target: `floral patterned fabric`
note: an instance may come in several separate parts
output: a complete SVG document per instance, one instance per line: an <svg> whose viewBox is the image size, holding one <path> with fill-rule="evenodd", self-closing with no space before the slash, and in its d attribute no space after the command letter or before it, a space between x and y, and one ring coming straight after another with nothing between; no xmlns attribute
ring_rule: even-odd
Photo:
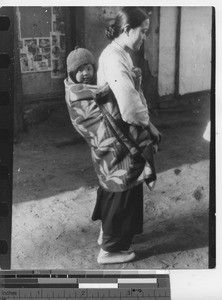
<svg viewBox="0 0 222 300"><path fill-rule="evenodd" d="M122 120L115 98L108 87L100 91L97 86L81 84L75 84L68 78L64 81L65 87L65 96L71 121L75 129L84 137L91 149L91 155L95 170L99 180L100 185L106 190L113 192L121 192L129 189L145 181L149 185L155 181L156 177L153 156L153 148L148 131L139 126L132 125L127 123ZM138 146L143 154L143 158L137 148L125 138L123 134L112 118L124 125L125 129ZM111 129L96 103L95 98L102 104L112 117L106 116L114 130Z"/></svg>

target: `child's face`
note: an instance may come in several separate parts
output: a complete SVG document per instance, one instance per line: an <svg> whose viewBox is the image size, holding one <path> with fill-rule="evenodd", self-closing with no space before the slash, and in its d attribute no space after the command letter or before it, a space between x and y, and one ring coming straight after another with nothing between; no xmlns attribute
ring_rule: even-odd
<svg viewBox="0 0 222 300"><path fill-rule="evenodd" d="M92 65L91 64L88 64L84 65L80 67L79 68L76 74L76 78L77 82L87 84L91 82L93 78L94 73L94 69Z"/></svg>

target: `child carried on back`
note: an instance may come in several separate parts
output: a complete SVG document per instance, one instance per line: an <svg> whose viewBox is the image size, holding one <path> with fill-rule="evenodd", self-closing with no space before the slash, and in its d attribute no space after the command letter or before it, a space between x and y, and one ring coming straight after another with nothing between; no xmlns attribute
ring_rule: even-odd
<svg viewBox="0 0 222 300"><path fill-rule="evenodd" d="M95 60L91 52L86 49L77 47L76 46L75 50L71 51L67 58L67 68L68 78L66 78L64 82L65 86L65 97L71 121L75 129L85 138L87 138L90 132L87 133L87 129L93 131L92 130L91 123L96 116L100 114L99 110L93 98L93 93L99 89L96 85L96 65Z"/></svg>
<svg viewBox="0 0 222 300"><path fill-rule="evenodd" d="M117 102L108 85L99 88L96 84L96 64L92 53L86 49L82 48L76 48L67 56L67 69L68 77L64 80L65 88L65 97L71 121L74 127L87 142L91 149L91 155L94 166L100 185L106 190L115 192L119 192L130 188L132 183L138 178L138 182L143 181L143 171L146 164L146 172L150 173L149 182L152 182L155 177L153 173L153 160L151 158L153 154L152 142L147 131L142 128L126 123L127 129L129 133L134 139L143 153L147 153L148 161L142 160L138 151L121 131L117 124L122 119ZM101 112L101 108L97 101L98 99L111 118L118 122L113 122L111 127L107 125L107 119ZM141 74L140 70L133 69L135 86L140 91L140 80ZM131 167L126 169L128 163ZM134 163L137 167L135 171Z"/></svg>

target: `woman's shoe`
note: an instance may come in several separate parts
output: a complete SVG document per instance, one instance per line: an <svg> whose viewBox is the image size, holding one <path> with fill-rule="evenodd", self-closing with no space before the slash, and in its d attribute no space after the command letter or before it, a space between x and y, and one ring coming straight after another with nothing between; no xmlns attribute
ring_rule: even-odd
<svg viewBox="0 0 222 300"><path fill-rule="evenodd" d="M99 236L97 242L97 244L101 246L102 245L103 237L103 232L102 227L101 225Z"/></svg>
<svg viewBox="0 0 222 300"><path fill-rule="evenodd" d="M123 263L131 261L135 258L135 253L130 250L117 252L111 252L105 251L102 249L101 249L97 259L97 262L100 264L110 264L119 263Z"/></svg>

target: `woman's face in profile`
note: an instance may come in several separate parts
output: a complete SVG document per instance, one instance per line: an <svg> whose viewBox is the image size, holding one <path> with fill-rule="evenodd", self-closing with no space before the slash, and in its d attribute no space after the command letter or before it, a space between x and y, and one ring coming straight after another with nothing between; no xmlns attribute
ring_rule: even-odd
<svg viewBox="0 0 222 300"><path fill-rule="evenodd" d="M145 19L141 25L142 26L137 27L133 29L131 28L129 31L128 47L132 50L135 51L139 51L140 48L147 36L147 32L149 28L149 21L147 18L146 21Z"/></svg>

